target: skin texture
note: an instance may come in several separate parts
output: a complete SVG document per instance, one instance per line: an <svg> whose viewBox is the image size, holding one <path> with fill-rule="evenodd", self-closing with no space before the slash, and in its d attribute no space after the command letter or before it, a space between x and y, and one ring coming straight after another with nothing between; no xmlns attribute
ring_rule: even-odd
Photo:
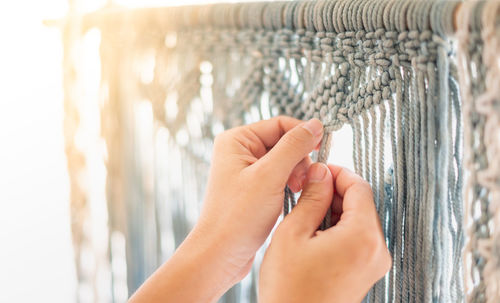
<svg viewBox="0 0 500 303"><path fill-rule="evenodd" d="M345 302L350 298L360 299L372 284L389 269L390 261L377 218L370 188L360 177L353 174L345 180L340 168L327 169L323 164L313 164L308 154L319 146L323 130L320 120L315 119L305 122L288 117L282 116L229 130L216 137L207 191L199 221L172 257L155 272L131 298L129 302L214 302L232 286L246 276L250 270L255 254L268 236L282 211L283 189L287 183L294 192L304 189L299 204L279 226L262 265L259 295L261 302L320 302L326 301ZM333 198L334 206L333 218L337 225L318 235L315 231ZM314 171L324 168L325 176L321 181L311 182ZM350 192L344 183L355 182ZM314 297L319 301L310 301L313 292L321 292ZM334 186L338 187L337 191L343 195L333 195ZM334 293L327 288L337 285ZM358 286L346 287L354 281ZM330 270L317 270L327 266ZM351 196L354 202L346 203ZM352 210L344 205L354 205ZM372 265L378 261L382 266ZM361 215L354 213L362 209ZM290 290L290 285L298 286ZM342 294L344 290L352 293ZM341 250L338 243L343 243Z"/></svg>
<svg viewBox="0 0 500 303"><path fill-rule="evenodd" d="M370 186L360 177L347 169L336 166L317 163L313 165L309 171L305 188L298 204L279 226L266 253L262 264L259 285L260 302L360 302L374 283L384 276L391 266L391 259L385 243L373 200ZM326 231L316 231L333 198L333 221L337 224Z"/></svg>

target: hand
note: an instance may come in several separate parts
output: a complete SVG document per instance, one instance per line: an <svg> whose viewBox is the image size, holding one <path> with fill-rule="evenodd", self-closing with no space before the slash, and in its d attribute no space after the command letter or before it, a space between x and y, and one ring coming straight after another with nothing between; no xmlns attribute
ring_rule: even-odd
<svg viewBox="0 0 500 303"><path fill-rule="evenodd" d="M376 211L370 186L359 176L345 168L317 163L312 165L307 175L307 182L297 205L278 227L266 252L261 268L259 287L259 303L283 302L360 302L374 283L385 275L391 266L391 259L386 246ZM316 231L333 200L332 222L337 224L324 231Z"/></svg>
<svg viewBox="0 0 500 303"><path fill-rule="evenodd" d="M323 126L317 118L306 122L282 116L229 130L216 137L214 145L212 163L204 204L199 220L193 230L171 258L141 287L131 300L135 302L156 302L168 300L170 302L203 302L214 301L249 272L256 252L270 233L282 210L285 186L287 183L294 192L301 191L308 169L312 162L308 154L318 146L323 134Z"/></svg>
<svg viewBox="0 0 500 303"><path fill-rule="evenodd" d="M279 117L228 130L215 138L212 163L205 201L200 218L194 231L200 238L212 235L211 239L220 244L219 251L227 261L227 268L232 278L228 283L227 288L242 279L250 270L255 253L264 242L274 226L282 210L285 184L289 184L290 188L296 192L301 190L308 169L312 162L308 154L317 147L322 137L323 129L320 120L314 119L306 123L289 117Z"/></svg>

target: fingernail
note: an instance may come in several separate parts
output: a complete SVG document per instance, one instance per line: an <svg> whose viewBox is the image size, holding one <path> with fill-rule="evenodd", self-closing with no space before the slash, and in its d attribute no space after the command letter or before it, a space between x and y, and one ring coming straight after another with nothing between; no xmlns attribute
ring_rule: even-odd
<svg viewBox="0 0 500 303"><path fill-rule="evenodd" d="M327 168L325 164L321 163L316 163L312 165L309 171L309 181L312 182L318 182L322 181L325 177L326 176Z"/></svg>
<svg viewBox="0 0 500 303"><path fill-rule="evenodd" d="M318 119L314 118L301 125L304 128L308 131L315 137L320 135L323 131L323 126L321 122Z"/></svg>

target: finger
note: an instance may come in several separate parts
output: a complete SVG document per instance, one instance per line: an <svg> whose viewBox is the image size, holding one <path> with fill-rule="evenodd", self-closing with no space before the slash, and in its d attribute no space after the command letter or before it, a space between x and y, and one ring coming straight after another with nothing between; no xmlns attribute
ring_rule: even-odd
<svg viewBox="0 0 500 303"><path fill-rule="evenodd" d="M261 141L267 149L272 148L280 139L284 134L296 126L303 122L303 121L291 117L285 116L279 116L266 120L264 120L245 126L253 132Z"/></svg>
<svg viewBox="0 0 500 303"><path fill-rule="evenodd" d="M328 167L332 175L334 184L335 186L336 194L340 195L340 198L344 196L348 188L356 183L364 182L364 179L360 176L353 172L347 168L331 164L328 164Z"/></svg>
<svg viewBox="0 0 500 303"><path fill-rule="evenodd" d="M283 187L288 179L292 171L300 161L308 155L317 145L321 139L323 131L323 127L321 123L318 119L312 119L307 122L300 124L284 134L281 138L270 151L256 162L256 170L260 170L265 175L273 175L272 182L276 182L277 186Z"/></svg>
<svg viewBox="0 0 500 303"><path fill-rule="evenodd" d="M342 217L360 214L376 214L376 210L374 202L372 189L368 183L358 175L346 168L332 165L328 165L333 177L335 187L335 191L341 198L341 202L334 200L334 212L338 211L341 203Z"/></svg>
<svg viewBox="0 0 500 303"><path fill-rule="evenodd" d="M297 204L289 215L284 219L283 224L287 225L286 228L300 234L302 234L310 237L314 234L325 215L331 203L333 194L332 177L330 172L324 164L320 163L314 163L310 168L307 175L307 182L300 198Z"/></svg>
<svg viewBox="0 0 500 303"><path fill-rule="evenodd" d="M302 190L303 187L306 179L307 172L312 162L311 157L307 156L303 159L302 159L293 170L287 182L288 185L293 192L296 193Z"/></svg>
<svg viewBox="0 0 500 303"><path fill-rule="evenodd" d="M264 120L248 125L241 126L230 129L220 134L215 138L214 147L214 151L217 150L216 154L230 150L234 153L245 154L246 151L250 151L252 156L247 159L245 158L247 165L253 163L267 153L268 150L276 144L283 134L290 130L303 121L291 117L283 116L279 116L268 120Z"/></svg>
<svg viewBox="0 0 500 303"><path fill-rule="evenodd" d="M372 215L376 216L377 214L375 205L373 197L373 193L371 187L367 182L363 181L363 182L353 184L352 186L348 188L343 198L343 202L342 209L343 207L342 216L344 217L351 216Z"/></svg>

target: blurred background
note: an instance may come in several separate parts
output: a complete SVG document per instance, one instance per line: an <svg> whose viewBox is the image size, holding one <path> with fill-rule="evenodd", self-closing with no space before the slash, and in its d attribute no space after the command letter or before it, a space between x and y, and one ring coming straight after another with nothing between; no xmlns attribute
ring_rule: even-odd
<svg viewBox="0 0 500 303"><path fill-rule="evenodd" d="M0 149L0 302L124 302L132 291L160 264L169 257L196 221L205 183L191 179L208 167L211 137L224 129L223 117L211 119L208 136L198 134L207 123L206 116L213 111L212 92L203 93L203 86L210 86L212 65L203 61L194 80L201 79L200 105L183 109L179 104L180 96L165 93L167 84L186 79L177 79L167 72L164 79L157 80L158 66L167 67L168 51L176 42L175 35L166 35L160 47L128 28L120 27L115 24L126 24L128 20L108 24L115 10L203 3L208 1L98 0L20 0L0 2ZM345 129L335 135L333 150L337 163L351 167L351 130ZM249 275L223 302L255 302L255 275ZM185 112L189 124L173 132L157 120L173 121ZM127 51L128 44L112 40L115 35L149 46L136 53ZM178 146L185 146L187 142L196 147L194 161L181 154ZM85 25L84 17L89 14L102 22L97 27ZM130 82L123 81L122 75L134 74ZM189 201L180 196L190 191ZM130 83L143 83L137 87Z"/></svg>

